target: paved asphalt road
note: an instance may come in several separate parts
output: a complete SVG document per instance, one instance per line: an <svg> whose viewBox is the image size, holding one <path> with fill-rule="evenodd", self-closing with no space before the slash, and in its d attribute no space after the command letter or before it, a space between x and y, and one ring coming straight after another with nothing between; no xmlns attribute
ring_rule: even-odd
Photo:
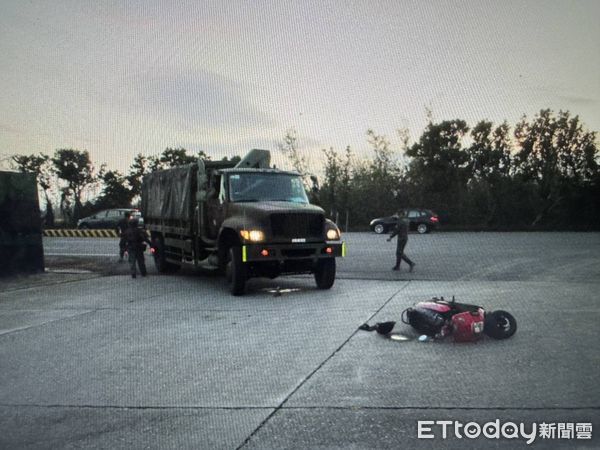
<svg viewBox="0 0 600 450"><path fill-rule="evenodd" d="M386 242L387 235L377 235L373 233L347 233L342 236L348 245L348 258L339 260L338 271L341 278L395 280L466 281L471 280L494 281L600 281L600 234L594 233L433 233L425 235L411 234L405 251L417 264L415 272L410 275L406 273L407 267L400 273L390 271L395 262L395 241ZM118 238L44 238L45 254L51 257L66 257L88 255L115 260L118 250Z"/></svg>
<svg viewBox="0 0 600 450"><path fill-rule="evenodd" d="M535 439L534 447L600 448L599 335L600 233L436 233L424 236L412 235L406 251L418 264L414 273L392 272L394 245L373 234L348 233L349 257L339 263L339 278L331 291L317 291L310 276L251 281L246 297L231 297L221 277L187 272L172 276L152 276L135 280L123 275L97 276L29 287L26 279L0 292L0 448L276 448L526 448L525 439L458 439L453 432L443 440L441 425L432 430L436 439L417 439L417 421L430 420L525 423L528 432L535 423L592 423L592 441L559 439L558 424L552 440ZM474 345L448 342L396 342L356 329L362 323L399 319L404 308L435 295L455 296L460 300L511 311L520 323L515 337L505 341L482 340ZM113 261L117 240L45 238L45 253L55 264L83 253L125 275L126 267ZM292 289L278 297L269 292L276 286ZM395 329L413 335L403 324Z"/></svg>

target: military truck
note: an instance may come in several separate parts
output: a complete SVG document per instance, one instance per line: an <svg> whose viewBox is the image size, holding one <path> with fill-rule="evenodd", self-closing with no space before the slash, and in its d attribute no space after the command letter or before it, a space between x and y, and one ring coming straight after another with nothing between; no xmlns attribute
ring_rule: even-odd
<svg viewBox="0 0 600 450"><path fill-rule="evenodd" d="M141 208L146 228L150 233L153 254L157 270L162 273L174 272L182 266L218 270L227 275L232 295L243 295L247 281L251 277L275 277L285 274L313 273L318 289L330 289L334 284L336 272L336 257L345 256L345 244L341 241L340 232L335 223L325 217L323 209L309 203L301 174L270 168L270 152L254 149L237 164L226 161L199 160L195 163L149 174L143 178Z"/></svg>

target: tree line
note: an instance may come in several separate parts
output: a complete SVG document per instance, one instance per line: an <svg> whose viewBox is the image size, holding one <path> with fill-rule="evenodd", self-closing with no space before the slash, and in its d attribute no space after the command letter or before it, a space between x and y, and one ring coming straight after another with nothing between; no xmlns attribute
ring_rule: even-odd
<svg viewBox="0 0 600 450"><path fill-rule="evenodd" d="M420 137L411 143L408 130L399 130L400 145L394 147L389 138L368 129L366 138L372 153L367 157L360 157L348 146L342 152L332 148L321 150L324 161L319 202L329 216L355 230L365 229L373 218L391 214L400 209L410 207L426 208L438 212L445 227L459 229L509 230L549 229L574 230L600 230L600 175L596 132L586 130L579 117L564 111L554 112L546 108L531 118L524 116L512 129L506 122L496 125L483 119L471 128L463 119L435 121L430 117ZM46 226L53 227L55 207L69 225L74 225L78 219L101 209L130 206L140 198L142 177L149 172L193 162L198 158L211 159L203 150L193 156L184 148L167 148L158 156L136 155L126 174L102 165L96 170L87 151L60 148L51 156L40 154L11 156L17 170L35 173L46 204ZM311 169L299 145L296 131L291 129L277 146L293 168L304 174Z"/></svg>
<svg viewBox="0 0 600 450"><path fill-rule="evenodd" d="M409 142L407 130L400 130L400 149L393 149L388 138L369 130L367 138L372 150L371 159L357 158L348 146L343 153L331 148L323 151L326 162L321 201L324 208L343 225L347 214L353 227L364 228L375 217L390 215L401 208L416 207L430 209L438 213L442 222L447 228L489 230L600 230L600 184L599 155L595 132L586 130L579 117L564 111L554 112L546 108L532 118L523 116L513 129L505 122L499 125L483 120L470 128L464 120L429 121L421 136L413 143Z"/></svg>
<svg viewBox="0 0 600 450"><path fill-rule="evenodd" d="M66 226L74 226L78 219L103 209L128 207L136 204L140 197L143 176L151 172L195 162L197 158L210 159L209 155L202 151L192 156L185 148L167 148L158 156L136 155L127 173L123 174L117 170L109 170L104 163L98 170L93 164L88 151L75 149L57 149L52 157L42 153L27 155L15 155L11 157L15 169L24 172L35 173L39 187L45 201L45 225L49 228L55 226L55 211L57 207ZM85 193L89 198L84 201Z"/></svg>

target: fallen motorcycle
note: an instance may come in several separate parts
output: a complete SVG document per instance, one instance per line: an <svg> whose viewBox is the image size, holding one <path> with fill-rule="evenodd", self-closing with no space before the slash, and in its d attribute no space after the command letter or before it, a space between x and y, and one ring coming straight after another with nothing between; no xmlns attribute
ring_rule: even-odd
<svg viewBox="0 0 600 450"><path fill-rule="evenodd" d="M442 338L452 334L455 342L469 342L477 340L484 334L494 339L505 339L510 337L516 332L517 322L511 314L502 310L487 312L480 306L455 302L454 296L450 302L441 297L418 303L413 307L407 309L401 314L402 322L411 326L421 334L436 338Z"/></svg>

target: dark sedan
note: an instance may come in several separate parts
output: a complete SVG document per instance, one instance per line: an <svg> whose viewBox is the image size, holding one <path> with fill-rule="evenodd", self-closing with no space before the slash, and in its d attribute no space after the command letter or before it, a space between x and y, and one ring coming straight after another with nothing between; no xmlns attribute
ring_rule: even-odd
<svg viewBox="0 0 600 450"><path fill-rule="evenodd" d="M80 229L116 229L120 220L125 217L125 213L129 212L132 217L138 218L140 226L144 223L138 210L130 208L119 208L117 209L112 209L100 211L93 215L79 220L77 226Z"/></svg>
<svg viewBox="0 0 600 450"><path fill-rule="evenodd" d="M409 229L412 231L416 231L421 234L427 233L436 228L439 222L437 214L427 209L407 209L406 211L409 222ZM396 224L397 220L396 214L391 216L373 219L370 223L371 230L378 234L386 233L392 230Z"/></svg>

